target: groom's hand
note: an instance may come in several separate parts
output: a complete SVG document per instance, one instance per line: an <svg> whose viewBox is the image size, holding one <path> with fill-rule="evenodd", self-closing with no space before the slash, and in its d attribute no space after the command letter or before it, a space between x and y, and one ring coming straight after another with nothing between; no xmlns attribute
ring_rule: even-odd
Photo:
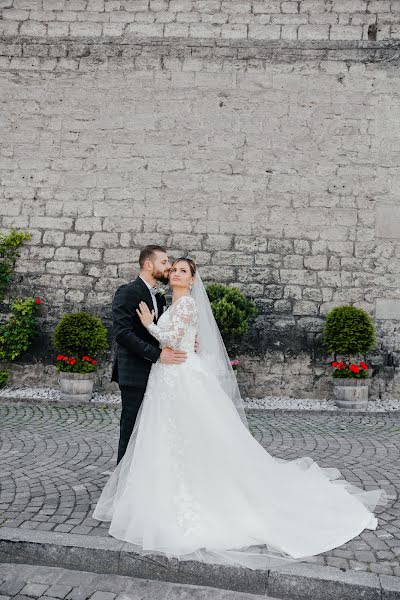
<svg viewBox="0 0 400 600"><path fill-rule="evenodd" d="M164 348L161 353L160 358L160 362L163 364L179 364L184 363L187 357L187 353L182 351L174 350L170 348Z"/></svg>

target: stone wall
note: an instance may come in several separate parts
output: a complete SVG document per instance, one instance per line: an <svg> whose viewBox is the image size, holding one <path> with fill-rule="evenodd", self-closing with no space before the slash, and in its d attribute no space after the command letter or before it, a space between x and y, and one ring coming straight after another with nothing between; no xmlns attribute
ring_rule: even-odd
<svg viewBox="0 0 400 600"><path fill-rule="evenodd" d="M280 40L339 40L400 39L400 6L397 0L173 0L1 0L0 5L2 21L0 33L9 36L48 36L52 38L67 37L119 38L123 36L134 41L139 36L145 38L164 38Z"/></svg>
<svg viewBox="0 0 400 600"><path fill-rule="evenodd" d="M186 252L199 263L204 279L235 284L256 300L261 312L240 350L245 365L240 375L244 393L259 395L273 393L324 396L328 388L320 333L326 312L338 304L351 303L366 309L375 319L380 340L371 358L374 365L373 397L400 393L399 354L400 324L400 129L399 41L400 3L385 1L289 1L237 2L213 0L58 1L0 0L2 39L0 45L1 148L0 153L0 213L2 230L16 227L32 231L33 238L20 255L15 293L26 292L43 296L47 308L42 330L50 331L60 312L86 307L109 322L109 305L116 287L134 275L140 247L148 243L165 243L172 257ZM54 371L40 364L17 367L18 379L54 381ZM51 355L44 336L33 353L49 362ZM368 26L376 25L377 41L368 41Z"/></svg>

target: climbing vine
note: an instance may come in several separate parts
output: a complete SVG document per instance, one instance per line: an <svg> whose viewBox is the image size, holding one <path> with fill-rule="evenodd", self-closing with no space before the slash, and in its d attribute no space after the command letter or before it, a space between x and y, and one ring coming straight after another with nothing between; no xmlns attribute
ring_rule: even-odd
<svg viewBox="0 0 400 600"><path fill-rule="evenodd" d="M15 299L11 304L11 313L7 320L0 325L0 359L7 364L19 357L28 349L32 338L37 333L36 312L42 301L38 298L29 297L24 299ZM14 277L14 268L19 254L18 250L26 240L32 239L30 233L12 229L8 234L0 233L0 302L4 302L10 285ZM9 377L9 371L0 369L0 387L5 385Z"/></svg>
<svg viewBox="0 0 400 600"><path fill-rule="evenodd" d="M12 282L14 275L14 269L16 261L19 256L18 250L26 240L31 239L31 233L19 231L12 229L8 234L0 233L0 302L3 302L10 284Z"/></svg>

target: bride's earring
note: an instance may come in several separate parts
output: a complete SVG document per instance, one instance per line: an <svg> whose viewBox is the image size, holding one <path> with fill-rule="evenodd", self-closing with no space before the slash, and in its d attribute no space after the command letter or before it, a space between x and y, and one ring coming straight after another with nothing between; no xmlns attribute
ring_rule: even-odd
<svg viewBox="0 0 400 600"><path fill-rule="evenodd" d="M193 284L189 284L189 290L191 293L193 285Z"/></svg>

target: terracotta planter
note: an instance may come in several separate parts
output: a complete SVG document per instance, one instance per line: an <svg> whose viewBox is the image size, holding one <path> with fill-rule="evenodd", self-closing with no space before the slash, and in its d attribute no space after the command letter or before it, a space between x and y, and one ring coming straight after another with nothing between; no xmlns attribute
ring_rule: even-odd
<svg viewBox="0 0 400 600"><path fill-rule="evenodd" d="M62 401L75 402L77 403L90 401L92 397L95 374L94 372L88 373L80 373L60 372L60 376L59 380L60 386L60 398Z"/></svg>
<svg viewBox="0 0 400 600"><path fill-rule="evenodd" d="M335 399L335 402L338 407L353 410L362 410L367 408L369 391L369 379L345 378L342 379L338 378L333 378L333 387Z"/></svg>

